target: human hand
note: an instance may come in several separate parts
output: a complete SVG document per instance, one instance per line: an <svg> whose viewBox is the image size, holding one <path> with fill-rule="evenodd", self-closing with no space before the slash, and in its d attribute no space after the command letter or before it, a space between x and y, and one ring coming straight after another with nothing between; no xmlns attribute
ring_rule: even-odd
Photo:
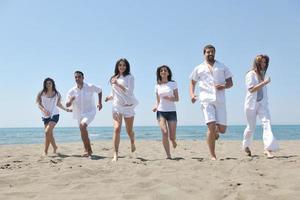
<svg viewBox="0 0 300 200"><path fill-rule="evenodd" d="M271 81L270 77L267 77L264 81L264 83L265 85L271 82Z"/></svg>
<svg viewBox="0 0 300 200"><path fill-rule="evenodd" d="M100 111L102 108L102 103L99 103L97 106L98 110Z"/></svg>
<svg viewBox="0 0 300 200"><path fill-rule="evenodd" d="M152 110L154 112L158 111L157 110L157 106L154 106Z"/></svg>
<svg viewBox="0 0 300 200"><path fill-rule="evenodd" d="M43 112L45 116L50 116L50 112L48 110L44 109Z"/></svg>
<svg viewBox="0 0 300 200"><path fill-rule="evenodd" d="M194 103L197 101L197 95L193 95L191 98L191 102Z"/></svg>
<svg viewBox="0 0 300 200"><path fill-rule="evenodd" d="M218 90L222 90L226 89L226 88L225 84L219 84L215 85L215 88Z"/></svg>
<svg viewBox="0 0 300 200"><path fill-rule="evenodd" d="M162 98L170 101L174 101L174 96L165 96Z"/></svg>
<svg viewBox="0 0 300 200"><path fill-rule="evenodd" d="M111 100L112 100L113 97L112 96L108 96L105 98L105 102L107 102Z"/></svg>

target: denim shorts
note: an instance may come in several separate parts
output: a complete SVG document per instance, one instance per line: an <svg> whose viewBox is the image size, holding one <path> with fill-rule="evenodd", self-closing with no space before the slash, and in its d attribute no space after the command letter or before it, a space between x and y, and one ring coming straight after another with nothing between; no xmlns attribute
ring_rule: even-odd
<svg viewBox="0 0 300 200"><path fill-rule="evenodd" d="M160 120L162 118L166 120L167 121L177 121L177 115L176 111L169 111L165 112L161 111L157 111L157 120Z"/></svg>
<svg viewBox="0 0 300 200"><path fill-rule="evenodd" d="M45 126L47 124L51 121L57 123L59 120L59 114L55 115L52 115L54 116L47 118L43 118L42 116L42 119L44 123Z"/></svg>

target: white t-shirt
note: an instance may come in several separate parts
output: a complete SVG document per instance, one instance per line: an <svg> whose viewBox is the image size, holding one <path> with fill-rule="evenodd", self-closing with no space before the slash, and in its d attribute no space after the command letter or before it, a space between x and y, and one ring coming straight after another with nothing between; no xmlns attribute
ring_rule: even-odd
<svg viewBox="0 0 300 200"><path fill-rule="evenodd" d="M258 84L259 84L259 80L254 70L251 70L246 74L245 81L247 91L246 92L245 105L244 105L246 110L247 109L254 110L257 102L257 92L258 91L250 93L249 89L250 88ZM261 103L261 104L267 106L268 103L267 88L265 85L262 89L263 91L263 97L261 101L258 102Z"/></svg>
<svg viewBox="0 0 300 200"><path fill-rule="evenodd" d="M223 64L217 61L215 61L215 62L212 69L212 74L210 71L207 62L204 62L196 67L194 69L190 76L190 79L199 82L200 94L199 93L200 101L200 102L204 103L215 102L221 103L225 103L225 90L216 90L215 85L218 84L225 84L225 80L231 77L232 77L232 75L228 67L227 67Z"/></svg>
<svg viewBox="0 0 300 200"><path fill-rule="evenodd" d="M70 98L75 97L75 99L73 102L73 117L76 119L80 119L83 117L88 116L92 116L96 114L96 108L94 100L94 93L100 94L98 93L102 92L102 88L96 86L92 84L88 84L84 83L82 89L80 89L76 86L75 86L68 91L67 98L69 102Z"/></svg>
<svg viewBox="0 0 300 200"><path fill-rule="evenodd" d="M159 96L160 100L159 104L157 108L158 111L168 112L171 111L176 111L176 109L175 102L173 101L168 100L163 98L163 97L168 96L174 96L174 90L177 89L177 83L174 81L169 81L168 83L160 84L156 84L155 89L156 94Z"/></svg>
<svg viewBox="0 0 300 200"><path fill-rule="evenodd" d="M47 118L52 117L59 114L59 111L57 107L58 100L59 96L58 95L60 94L57 94L53 97L48 97L45 95L41 95L41 103L45 109L46 110L50 112L50 115L49 116L45 116L45 115L42 111L42 114L43 118Z"/></svg>
<svg viewBox="0 0 300 200"><path fill-rule="evenodd" d="M139 103L138 102L133 93L134 87L134 77L130 74L126 76L122 76L122 75L117 79L117 83L121 85L125 88L125 91L119 87L113 84L112 87L111 97L112 95L113 97L113 106L117 107L128 106L135 106Z"/></svg>

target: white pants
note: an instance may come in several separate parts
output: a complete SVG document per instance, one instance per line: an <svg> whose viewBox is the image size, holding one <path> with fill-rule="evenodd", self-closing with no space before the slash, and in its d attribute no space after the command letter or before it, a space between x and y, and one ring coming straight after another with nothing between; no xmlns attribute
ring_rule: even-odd
<svg viewBox="0 0 300 200"><path fill-rule="evenodd" d="M270 114L268 107L261 104L261 103L257 102L254 110L246 109L245 110L247 121L247 126L245 130L244 131L243 148L250 147L250 145L253 139L253 134L255 130L256 124L256 120L257 116L259 117L262 123L263 131L263 137L264 149L267 150L271 151L275 151L279 149L279 146L273 134L271 129Z"/></svg>

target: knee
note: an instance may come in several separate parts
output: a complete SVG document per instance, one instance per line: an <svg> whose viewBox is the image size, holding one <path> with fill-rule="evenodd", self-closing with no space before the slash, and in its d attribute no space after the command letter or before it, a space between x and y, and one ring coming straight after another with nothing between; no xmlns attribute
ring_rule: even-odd
<svg viewBox="0 0 300 200"><path fill-rule="evenodd" d="M114 127L114 130L115 134L120 134L121 130L121 126L116 126L118 127Z"/></svg>
<svg viewBox="0 0 300 200"><path fill-rule="evenodd" d="M79 127L81 131L86 131L86 126L87 128L86 124L82 124L82 122Z"/></svg>
<svg viewBox="0 0 300 200"><path fill-rule="evenodd" d="M168 131L165 129L161 129L161 130L163 137L168 137Z"/></svg>
<svg viewBox="0 0 300 200"><path fill-rule="evenodd" d="M218 129L220 133L225 133L226 131L226 127L223 127Z"/></svg>

